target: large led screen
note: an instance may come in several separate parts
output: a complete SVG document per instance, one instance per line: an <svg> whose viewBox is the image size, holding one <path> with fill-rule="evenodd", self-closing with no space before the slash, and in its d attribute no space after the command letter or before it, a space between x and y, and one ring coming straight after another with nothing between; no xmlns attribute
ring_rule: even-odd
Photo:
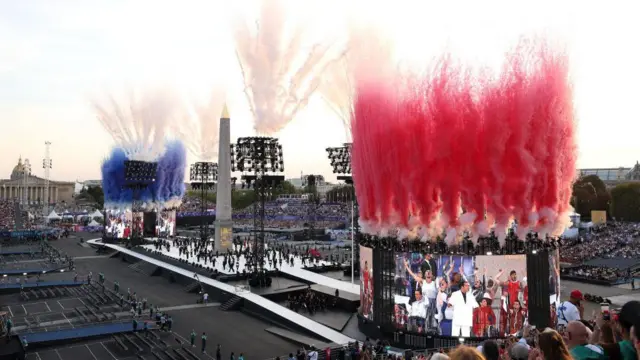
<svg viewBox="0 0 640 360"><path fill-rule="evenodd" d="M361 306L360 309L361 315L370 320L373 320L373 283L372 260L372 249L366 247L360 246L360 301Z"/></svg>
<svg viewBox="0 0 640 360"><path fill-rule="evenodd" d="M401 253L396 255L394 323L398 330L458 337L476 337L512 335L521 333L527 317L526 257L522 255L492 256L463 256L459 255L447 256L416 253Z"/></svg>

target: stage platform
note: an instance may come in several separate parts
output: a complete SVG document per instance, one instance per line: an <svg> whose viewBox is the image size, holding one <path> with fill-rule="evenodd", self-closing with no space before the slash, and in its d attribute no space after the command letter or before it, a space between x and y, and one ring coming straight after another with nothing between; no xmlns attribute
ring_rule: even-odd
<svg viewBox="0 0 640 360"><path fill-rule="evenodd" d="M359 296L360 290L358 284L354 284L321 275L304 269L301 258L295 257L293 267L286 262L283 262L279 270L293 277L309 282L322 285L332 289L333 293L337 288L340 292L344 292ZM186 260L193 263L198 263L207 268L214 266L211 262L198 261L197 257L193 256L189 257L184 255L180 256L178 246L171 246L168 252L165 247L160 251L165 255L175 259L179 259ZM228 268L223 268L223 256L218 256L215 269L220 273L229 275L236 274L243 271L246 263L244 256L240 256L238 272L233 272ZM154 245L143 245L142 248L154 251L156 250ZM316 263L314 262L317 266L328 265L332 264L321 260ZM265 265L268 270L274 270L274 268L267 263ZM152 237L146 240L154 240Z"/></svg>
<svg viewBox="0 0 640 360"><path fill-rule="evenodd" d="M24 288L22 289L35 288L41 288L63 286L79 286L87 283L83 281L63 280L59 281L49 281L33 282L35 283L28 282L23 284L17 283L8 283L0 284L0 289L17 289Z"/></svg>
<svg viewBox="0 0 640 360"><path fill-rule="evenodd" d="M75 341L100 336L111 335L123 333L133 332L133 324L131 320L126 322L111 324L96 324L83 327L53 331L45 331L30 333L24 333L19 336L27 339L28 344L33 344L53 342L72 339ZM148 321L148 328L151 329L155 328L155 323L151 321ZM138 329L142 329L144 321L137 321L138 325Z"/></svg>
<svg viewBox="0 0 640 360"><path fill-rule="evenodd" d="M261 296L247 291L237 292L236 287L204 276L198 276L201 283L214 287L235 295L259 306L270 312L277 314L292 321L308 330L333 343L340 344L346 344L355 340L328 327L311 320L306 317L279 305ZM195 273L184 269L125 248L115 244L103 244L99 238L87 241L91 244L104 246L120 252L127 255L155 265L170 271L184 276L190 279L194 278Z"/></svg>
<svg viewBox="0 0 640 360"><path fill-rule="evenodd" d="M51 267L33 268L34 267L27 268L23 268L7 269L7 268L0 270L0 274L5 275L21 275L28 274L26 275L46 273L55 271L59 271L61 269L67 269L69 265L64 264Z"/></svg>
<svg viewBox="0 0 640 360"><path fill-rule="evenodd" d="M178 247L172 245L168 252L164 246L161 250L162 254L177 259L185 260L189 262L199 264L207 268L214 266L211 262L198 261L197 256L192 256L180 255ZM223 268L223 261L224 256L221 254L217 259L215 268L219 273L224 274L231 275L243 272L245 268L246 260L244 256L240 256L238 271L232 271L228 268ZM303 267L301 258L294 258L294 268L301 268ZM154 245L142 245L141 248L147 249L153 251L157 251ZM267 262L265 265L265 269L270 271L276 269ZM330 265L330 263L323 261L318 261L317 265ZM156 238L146 238L146 240L152 241ZM285 264L284 261L281 270L285 268ZM288 264L286 267L290 267Z"/></svg>

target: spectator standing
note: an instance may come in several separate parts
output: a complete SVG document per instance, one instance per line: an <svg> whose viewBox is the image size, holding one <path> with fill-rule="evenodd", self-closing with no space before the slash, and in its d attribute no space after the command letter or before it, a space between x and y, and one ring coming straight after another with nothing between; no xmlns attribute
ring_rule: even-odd
<svg viewBox="0 0 640 360"><path fill-rule="evenodd" d="M190 342L192 347L195 347L195 342L196 334L195 330L192 330L192 331L190 335Z"/></svg>
<svg viewBox="0 0 640 360"><path fill-rule="evenodd" d="M205 332L203 332L201 338L202 345L201 350L201 351L203 354L206 353L206 345L207 337Z"/></svg>
<svg viewBox="0 0 640 360"><path fill-rule="evenodd" d="M635 344L632 343L631 338L631 329L635 323L640 323L640 301L629 301L621 309L618 318L615 322L615 326L619 332L623 340L615 344L603 344L602 346L606 356L612 360L620 359L623 360L637 360L637 354ZM596 328L596 332L599 332L599 327L603 325L604 322L600 316Z"/></svg>
<svg viewBox="0 0 640 360"><path fill-rule="evenodd" d="M557 310L558 322L557 321L558 326L567 326L569 322L573 321L577 321L581 320L582 316L582 307L581 302L583 299L582 293L578 290L573 290L570 294L570 299L561 303L560 304Z"/></svg>
<svg viewBox="0 0 640 360"><path fill-rule="evenodd" d="M450 353L449 358L452 360L484 360L484 358L480 352L474 348L469 347L462 345L457 347L454 351Z"/></svg>
<svg viewBox="0 0 640 360"><path fill-rule="evenodd" d="M547 329L538 336L539 348L532 348L529 357L530 360L572 360L572 357L560 334L556 330Z"/></svg>
<svg viewBox="0 0 640 360"><path fill-rule="evenodd" d="M573 321L568 324L565 334L567 345L574 360L604 360L605 358L603 349L600 346L589 344L589 332L586 326L581 322L577 321Z"/></svg>

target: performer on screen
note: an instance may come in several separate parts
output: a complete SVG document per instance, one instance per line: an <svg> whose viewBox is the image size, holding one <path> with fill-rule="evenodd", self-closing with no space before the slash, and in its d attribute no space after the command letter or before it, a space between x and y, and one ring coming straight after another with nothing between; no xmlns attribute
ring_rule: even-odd
<svg viewBox="0 0 640 360"><path fill-rule="evenodd" d="M491 329L495 326L496 322L496 318L491 305L492 300L489 293L485 293L480 303L480 307L473 309L473 332L474 336L478 337L482 337L491 336L492 332Z"/></svg>
<svg viewBox="0 0 640 360"><path fill-rule="evenodd" d="M426 271L430 271L434 278L438 276L437 262L433 258L431 254L424 254L424 259L421 265L421 274L424 280L426 277Z"/></svg>
<svg viewBox="0 0 640 360"><path fill-rule="evenodd" d="M502 283L502 287L508 292L509 298L509 307L517 300L519 300L519 294L524 288L523 282L519 281L517 276L517 272L515 270L511 270L509 280ZM526 282L526 277L522 279Z"/></svg>
<svg viewBox="0 0 640 360"><path fill-rule="evenodd" d="M427 321L425 325L429 328L433 328L437 327L435 316L436 312L436 299L438 292L435 279L434 280L432 274L428 269L424 274L424 279L420 273L416 274L412 272L408 261L405 260L405 268L408 274L413 277L416 283L416 291L420 291L422 296L427 298L429 305L426 316Z"/></svg>
<svg viewBox="0 0 640 360"><path fill-rule="evenodd" d="M553 329L556 329L557 325L557 314L556 303L551 303L550 308L550 320L549 327Z"/></svg>
<svg viewBox="0 0 640 360"><path fill-rule="evenodd" d="M500 319L499 317L500 324L499 329L500 327L500 332L503 336L508 333L508 325L509 303L509 298L508 300L509 295L506 288L503 288L501 297L500 312Z"/></svg>
<svg viewBox="0 0 640 360"><path fill-rule="evenodd" d="M447 336L451 336L451 327L453 316L453 310L448 307L448 286L444 278L440 278L438 292L436 300L437 304L436 304L438 311L436 317L439 324L440 331L440 335Z"/></svg>
<svg viewBox="0 0 640 360"><path fill-rule="evenodd" d="M371 271L369 268L368 261L365 260L364 265L364 266L361 273L363 274L363 293L368 294L370 290L371 276Z"/></svg>
<svg viewBox="0 0 640 360"><path fill-rule="evenodd" d="M408 317L406 311L406 310L403 306L396 304L395 303L394 310L394 325L395 323L397 329L405 330L408 322Z"/></svg>
<svg viewBox="0 0 640 360"><path fill-rule="evenodd" d="M471 329L473 325L473 310L479 306L475 299L470 292L470 285L468 281L464 281L459 291L452 292L448 305L453 310L452 331L451 336L456 336L469 337L471 334Z"/></svg>
<svg viewBox="0 0 640 360"><path fill-rule="evenodd" d="M422 332L425 330L425 326L427 318L429 305L429 300L422 296L421 292L418 290L416 290L414 295L416 300L412 302L409 306L409 330L412 331Z"/></svg>
<svg viewBox="0 0 640 360"><path fill-rule="evenodd" d="M508 326L509 328L508 335L514 335L512 336L520 335L526 321L526 309L523 308L519 300L515 300L517 301L512 302L512 307L509 311L508 318Z"/></svg>

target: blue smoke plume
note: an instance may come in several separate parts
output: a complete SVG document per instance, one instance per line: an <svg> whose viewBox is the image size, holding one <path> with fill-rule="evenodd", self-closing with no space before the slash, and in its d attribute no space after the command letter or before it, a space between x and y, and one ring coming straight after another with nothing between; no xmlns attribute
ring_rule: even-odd
<svg viewBox="0 0 640 360"><path fill-rule="evenodd" d="M137 195L147 208L159 207L164 208L171 208L179 206L185 191L184 178L186 166L186 149L180 141L171 141L166 143L164 153L158 160L158 168L155 183L142 191ZM109 208L130 208L133 200L133 190L125 188L125 163L128 159L124 150L116 147L102 165L102 185L104 194L105 206Z"/></svg>

